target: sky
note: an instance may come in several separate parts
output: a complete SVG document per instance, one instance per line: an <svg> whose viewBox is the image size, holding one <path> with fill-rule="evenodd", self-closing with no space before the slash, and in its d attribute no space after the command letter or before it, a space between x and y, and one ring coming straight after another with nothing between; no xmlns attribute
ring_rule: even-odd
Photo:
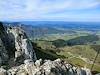
<svg viewBox="0 0 100 75"><path fill-rule="evenodd" d="M0 0L0 21L85 21L100 22L100 0Z"/></svg>

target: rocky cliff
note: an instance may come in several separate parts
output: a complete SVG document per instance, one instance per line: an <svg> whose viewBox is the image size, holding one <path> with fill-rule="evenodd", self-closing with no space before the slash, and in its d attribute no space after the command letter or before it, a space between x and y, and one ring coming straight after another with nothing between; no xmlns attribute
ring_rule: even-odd
<svg viewBox="0 0 100 75"><path fill-rule="evenodd" d="M30 59L33 61L36 61L37 57L36 59L36 55L31 43L31 42L28 38L24 31L19 27L12 27L4 28L3 24L1 22L0 25L0 63L1 65L8 62L9 66L12 62L13 65L10 66L14 66L15 64L19 65L23 63L25 61L23 60Z"/></svg>
<svg viewBox="0 0 100 75"><path fill-rule="evenodd" d="M53 61L49 60L43 60L41 59L37 60L35 51L34 50L32 46L31 42L28 38L24 31L19 27L10 27L5 30L5 28L4 28L2 23L0 23L0 67L1 65L0 71L0 75L91 75L91 71L90 70L86 68L82 68L76 67L70 64L69 64L62 60L58 59ZM6 68L4 66L5 64Z"/></svg>
<svg viewBox="0 0 100 75"><path fill-rule="evenodd" d="M14 45L16 50L15 51L15 61L19 60L18 59L22 59L23 58L24 60L29 59L33 59L31 60L36 61L36 55L33 49L32 45L30 41L27 37L24 31L19 27L15 27L11 28L12 27L8 28L7 32L10 38L11 41L12 39L13 47ZM22 57L22 58L21 58L21 57Z"/></svg>

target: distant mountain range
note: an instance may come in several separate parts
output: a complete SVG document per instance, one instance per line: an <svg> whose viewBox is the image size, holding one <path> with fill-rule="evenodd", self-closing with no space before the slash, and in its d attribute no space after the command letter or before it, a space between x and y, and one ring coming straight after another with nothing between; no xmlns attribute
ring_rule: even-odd
<svg viewBox="0 0 100 75"><path fill-rule="evenodd" d="M4 22L4 25L11 26L21 26L26 32L29 36L30 37L34 37L39 36L43 35L42 36L46 34L55 34L60 33L58 34L63 33L68 33L70 34L77 33L73 30L81 30L92 31L93 33L99 30L100 30L100 23L98 22L71 22L57 21L24 21L20 22Z"/></svg>
<svg viewBox="0 0 100 75"><path fill-rule="evenodd" d="M74 28L74 29L76 28L89 29L99 29L100 27L100 22L71 22L57 21L24 21L20 22L3 22L6 24L12 24L13 26L17 25L18 26L20 24L31 26L35 26L39 27L37 26L41 27L39 26L44 27L53 27L66 28L70 29L69 28L71 29Z"/></svg>

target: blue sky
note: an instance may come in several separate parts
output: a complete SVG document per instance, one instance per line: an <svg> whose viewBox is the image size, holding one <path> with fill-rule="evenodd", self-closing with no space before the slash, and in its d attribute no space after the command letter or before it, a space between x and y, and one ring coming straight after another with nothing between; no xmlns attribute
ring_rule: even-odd
<svg viewBox="0 0 100 75"><path fill-rule="evenodd" d="M99 21L100 23L100 0L0 0L0 20L7 21L27 21L25 20L29 21L32 20L39 21L37 20L41 21L39 20L47 21L45 20L50 21L92 21L97 22Z"/></svg>

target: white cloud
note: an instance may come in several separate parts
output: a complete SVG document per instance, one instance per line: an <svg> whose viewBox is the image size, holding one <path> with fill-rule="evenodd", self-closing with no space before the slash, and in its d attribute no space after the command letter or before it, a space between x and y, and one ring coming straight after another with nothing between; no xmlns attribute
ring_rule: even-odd
<svg viewBox="0 0 100 75"><path fill-rule="evenodd" d="M62 0L54 1L56 0L52 1L53 0L50 1L48 0L44 2L43 0L42 1L40 0L28 0L26 3L26 10L28 11L39 12L43 13L42 12L46 13L44 12L50 12L60 10L61 11L62 10L66 10L64 9L68 10L79 9L86 9L95 7L99 5L100 5L100 2L99 2L95 0Z"/></svg>
<svg viewBox="0 0 100 75"><path fill-rule="evenodd" d="M18 18L22 19L27 18L32 19L36 19L41 18L39 19L46 17L44 16L48 17L52 16L56 17L55 14L52 13L55 12L67 10L69 11L70 10L78 10L82 9L80 10L86 9L90 9L100 6L100 2L96 0L0 0L0 18L3 19L1 18L5 17L13 19L20 19ZM60 16L64 17L67 13L69 16L66 16L66 17L70 17L70 16L71 15L76 16L75 14L70 14L68 12L61 12L58 16L57 14L58 18L60 14L64 14ZM74 11L72 12L74 13Z"/></svg>

